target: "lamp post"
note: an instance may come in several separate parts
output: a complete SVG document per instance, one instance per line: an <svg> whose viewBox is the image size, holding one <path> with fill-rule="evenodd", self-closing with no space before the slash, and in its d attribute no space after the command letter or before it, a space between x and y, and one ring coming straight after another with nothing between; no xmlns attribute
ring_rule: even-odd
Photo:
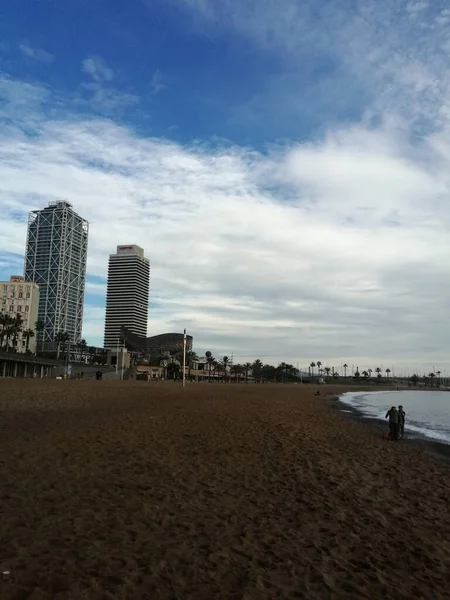
<svg viewBox="0 0 450 600"><path fill-rule="evenodd" d="M183 348L183 387L185 387L186 375L186 346L187 342L186 333L186 329L184 329Z"/></svg>

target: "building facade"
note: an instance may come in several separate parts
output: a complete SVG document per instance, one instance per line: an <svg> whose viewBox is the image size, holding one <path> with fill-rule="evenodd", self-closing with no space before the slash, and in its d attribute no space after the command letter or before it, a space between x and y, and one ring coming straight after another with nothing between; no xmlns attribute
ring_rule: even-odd
<svg viewBox="0 0 450 600"><path fill-rule="evenodd" d="M41 210L32 211L29 216L25 261L25 281L38 283L40 290L38 320L44 322L44 329L37 334L38 347L44 351L56 351L55 337L59 332L69 333L69 342L74 345L81 338L82 329L89 223L74 211L71 204L65 201L49 202L49 206Z"/></svg>
<svg viewBox="0 0 450 600"><path fill-rule="evenodd" d="M104 348L109 349L116 348L120 339L121 328L124 327L133 334L146 338L147 332L150 270L149 260L145 258L143 249L136 245L127 245L125 246L117 246L117 253L109 256L104 343Z"/></svg>
<svg viewBox="0 0 450 600"><path fill-rule="evenodd" d="M0 282L1 315L7 315L13 318L21 318L21 329L15 339L16 343L15 350L20 353L25 353L28 349L33 355L36 351L36 330L35 325L38 318L38 312L40 291L38 285L33 282L25 282L24 277L20 276L11 276L10 282ZM30 329L35 334L32 338L29 333ZM12 346L13 342L11 338L9 341Z"/></svg>

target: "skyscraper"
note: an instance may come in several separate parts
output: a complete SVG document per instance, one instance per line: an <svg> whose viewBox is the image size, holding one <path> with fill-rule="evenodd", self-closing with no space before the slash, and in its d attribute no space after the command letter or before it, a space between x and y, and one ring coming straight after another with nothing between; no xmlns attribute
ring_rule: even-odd
<svg viewBox="0 0 450 600"><path fill-rule="evenodd" d="M65 201L49 202L49 206L41 210L32 211L29 215L27 241L25 259L25 281L38 283L40 292L38 320L45 323L44 329L38 333L38 347L48 351L55 349L55 337L59 331L69 333L70 343L74 344L80 339L82 332L83 310L88 240L88 223L74 211L71 204Z"/></svg>
<svg viewBox="0 0 450 600"><path fill-rule="evenodd" d="M107 289L104 347L111 350L116 347L119 339L121 326L125 326L129 331L144 338L147 334L147 327L150 271L149 261L145 258L143 249L136 245L127 245L125 246L117 246L117 253L110 255L109 261Z"/></svg>

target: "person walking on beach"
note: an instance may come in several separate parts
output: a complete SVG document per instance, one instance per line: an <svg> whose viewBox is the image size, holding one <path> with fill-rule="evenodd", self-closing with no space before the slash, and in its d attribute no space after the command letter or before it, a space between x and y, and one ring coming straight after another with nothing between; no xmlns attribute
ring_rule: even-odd
<svg viewBox="0 0 450 600"><path fill-rule="evenodd" d="M389 425L390 429L391 439L395 441L398 440L399 416L399 413L396 407L392 406L386 414L385 418L389 418Z"/></svg>
<svg viewBox="0 0 450 600"><path fill-rule="evenodd" d="M404 430L406 413L405 412L402 405L399 405L398 409L399 417L399 435L403 441L404 438Z"/></svg>

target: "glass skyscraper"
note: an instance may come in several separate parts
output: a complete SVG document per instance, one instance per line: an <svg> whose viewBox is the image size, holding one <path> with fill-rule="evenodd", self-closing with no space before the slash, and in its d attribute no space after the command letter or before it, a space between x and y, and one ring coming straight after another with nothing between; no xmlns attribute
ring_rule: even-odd
<svg viewBox="0 0 450 600"><path fill-rule="evenodd" d="M38 283L40 290L38 320L44 322L44 330L36 332L38 347L46 351L52 351L56 349L55 338L59 332L68 332L71 345L77 343L82 336L82 327L89 225L87 221L78 215L73 209L71 204L65 201L49 202L49 206L41 210L32 211L29 215L27 240L25 258L25 281Z"/></svg>

